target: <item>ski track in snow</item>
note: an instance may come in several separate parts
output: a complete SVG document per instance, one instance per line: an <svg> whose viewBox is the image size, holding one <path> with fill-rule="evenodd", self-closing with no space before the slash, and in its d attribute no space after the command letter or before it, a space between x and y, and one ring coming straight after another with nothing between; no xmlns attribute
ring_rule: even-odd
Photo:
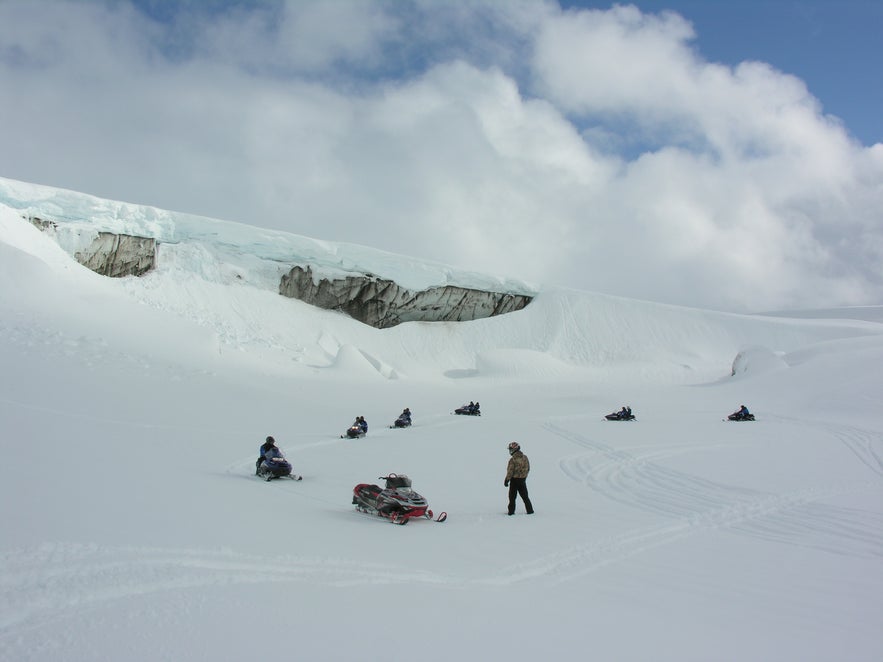
<svg viewBox="0 0 883 662"><path fill-rule="evenodd" d="M427 571L408 570L396 565L383 565L329 558L309 559L285 556L275 558L224 551L120 547L59 543L47 543L36 548L6 552L0 558L4 572L0 577L0 659L4 648L23 635L23 629L37 629L71 612L111 601L122 600L151 593L211 586L260 583L299 582L322 583L336 587L378 584L449 584L456 580Z"/></svg>
<svg viewBox="0 0 883 662"><path fill-rule="evenodd" d="M565 475L607 498L670 520L670 524L642 528L587 545L577 546L509 569L489 581L497 585L543 577L552 577L561 582L590 573L601 567L703 531L720 529L769 541L814 548L850 557L883 558L883 517L872 512L817 503L822 499L881 487L880 481L872 480L839 485L811 487L782 494L773 494L715 482L655 464L654 459L684 452L683 448L656 449L638 456L547 422L546 430L591 452L561 459L559 466ZM880 450L881 438L878 434L858 429L829 426L829 431L874 472L883 475Z"/></svg>
<svg viewBox="0 0 883 662"><path fill-rule="evenodd" d="M862 463L875 473L883 477L883 440L880 435L868 432L858 428L846 426L837 426L829 424L815 424L815 428L823 428L829 434L843 443L858 459Z"/></svg>

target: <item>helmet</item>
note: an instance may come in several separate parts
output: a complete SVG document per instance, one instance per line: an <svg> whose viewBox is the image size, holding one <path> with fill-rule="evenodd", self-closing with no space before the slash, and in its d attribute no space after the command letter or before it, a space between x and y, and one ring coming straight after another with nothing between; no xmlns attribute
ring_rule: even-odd
<svg viewBox="0 0 883 662"><path fill-rule="evenodd" d="M520 450L520 445L516 442L513 441L508 444L508 449L510 453L511 454L512 454Z"/></svg>
<svg viewBox="0 0 883 662"><path fill-rule="evenodd" d="M274 444L275 442L274 438L272 436L268 436L267 438L266 436L266 442L269 443Z"/></svg>

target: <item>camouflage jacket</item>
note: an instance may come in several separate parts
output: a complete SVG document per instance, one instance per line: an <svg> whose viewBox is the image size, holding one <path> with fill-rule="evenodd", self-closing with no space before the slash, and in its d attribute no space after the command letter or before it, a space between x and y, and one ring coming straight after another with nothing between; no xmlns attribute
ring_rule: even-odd
<svg viewBox="0 0 883 662"><path fill-rule="evenodd" d="M508 463L506 477L507 480L514 478L527 478L530 468L528 457L520 451L516 451L510 458Z"/></svg>

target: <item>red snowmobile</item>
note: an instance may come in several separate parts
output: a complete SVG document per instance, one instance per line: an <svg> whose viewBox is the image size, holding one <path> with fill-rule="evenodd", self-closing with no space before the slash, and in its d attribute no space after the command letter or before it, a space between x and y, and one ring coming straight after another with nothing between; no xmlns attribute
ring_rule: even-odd
<svg viewBox="0 0 883 662"><path fill-rule="evenodd" d="M446 520L447 514L443 512L434 520L432 510L428 508L428 504L425 498L411 489L412 481L407 475L391 473L378 479L385 481L385 488L381 489L378 485L362 483L354 486L352 502L359 512L386 518L393 523L402 525L407 523L411 518L420 517L439 522Z"/></svg>

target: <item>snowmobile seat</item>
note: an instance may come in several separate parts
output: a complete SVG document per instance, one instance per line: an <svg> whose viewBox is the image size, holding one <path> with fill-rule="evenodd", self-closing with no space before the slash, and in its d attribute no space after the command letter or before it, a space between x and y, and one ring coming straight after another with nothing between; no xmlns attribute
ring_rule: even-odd
<svg viewBox="0 0 883 662"><path fill-rule="evenodd" d="M412 482L410 478L405 475L391 475L386 477L386 489L411 488Z"/></svg>

